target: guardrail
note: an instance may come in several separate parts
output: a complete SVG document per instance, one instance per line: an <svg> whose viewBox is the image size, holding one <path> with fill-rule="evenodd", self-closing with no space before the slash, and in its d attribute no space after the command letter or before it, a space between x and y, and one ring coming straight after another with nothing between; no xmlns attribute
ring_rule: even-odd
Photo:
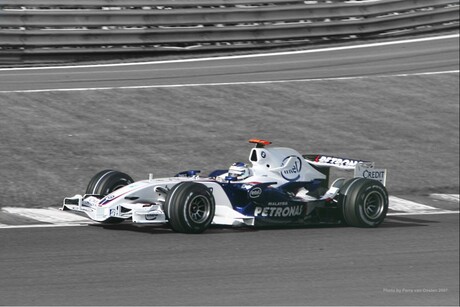
<svg viewBox="0 0 460 307"><path fill-rule="evenodd" d="M424 32L458 28L459 22L459 0L373 0L337 1L260 0L56 0L0 0L0 55L131 52L177 50L205 50L250 48L313 43L320 41L392 36L405 34L409 32Z"/></svg>

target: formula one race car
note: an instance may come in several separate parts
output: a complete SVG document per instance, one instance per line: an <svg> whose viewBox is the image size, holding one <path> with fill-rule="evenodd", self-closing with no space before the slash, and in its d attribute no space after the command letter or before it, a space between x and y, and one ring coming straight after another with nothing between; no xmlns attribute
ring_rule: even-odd
<svg viewBox="0 0 460 307"><path fill-rule="evenodd" d="M217 170L205 177L200 177L198 169L182 172L171 178L155 178L150 174L148 179L135 182L127 174L112 170L105 170L98 173L90 180L84 195L77 195L64 199L62 209L84 212L93 220L104 223L118 223L128 219L135 223L168 224L175 232L190 233L202 233L212 224L238 226L271 227L334 224L343 224L360 227L375 227L382 223L388 211L388 194L385 187L386 169L376 169L372 162L320 155L302 155L290 148L268 146L271 142L252 138L249 143L254 143L255 147L251 149L249 157L250 165L240 162L232 164L228 170ZM354 177L349 179L338 178L329 185L330 168L336 168L354 170Z"/></svg>

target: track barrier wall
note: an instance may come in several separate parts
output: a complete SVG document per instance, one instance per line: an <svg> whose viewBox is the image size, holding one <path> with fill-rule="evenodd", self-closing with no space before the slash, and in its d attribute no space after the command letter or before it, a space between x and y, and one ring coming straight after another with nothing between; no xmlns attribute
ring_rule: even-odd
<svg viewBox="0 0 460 307"><path fill-rule="evenodd" d="M0 59L10 56L42 54L47 55L65 54L146 52L182 50L217 50L302 45L334 40L348 40L402 35L417 32L429 32L459 28L459 0L362 0L346 1L250 0L0 0Z"/></svg>

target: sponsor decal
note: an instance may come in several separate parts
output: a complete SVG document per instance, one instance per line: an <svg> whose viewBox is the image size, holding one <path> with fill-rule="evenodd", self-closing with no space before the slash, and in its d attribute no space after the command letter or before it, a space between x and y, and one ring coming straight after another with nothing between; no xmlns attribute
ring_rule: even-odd
<svg viewBox="0 0 460 307"><path fill-rule="evenodd" d="M261 156L262 158L266 158L266 152L265 151L261 151Z"/></svg>
<svg viewBox="0 0 460 307"><path fill-rule="evenodd" d="M386 185L386 169L377 169L373 168L373 166L369 167L361 163L358 163L355 169L355 177L360 177L368 179L372 179L380 182L384 185Z"/></svg>
<svg viewBox="0 0 460 307"><path fill-rule="evenodd" d="M367 178L372 179L379 180L383 179L385 175L385 171L383 170L374 170L376 171L365 170L362 175L363 175L363 178Z"/></svg>
<svg viewBox="0 0 460 307"><path fill-rule="evenodd" d="M113 217L113 216L117 216L118 214L118 210L116 209L110 209L109 214L109 215Z"/></svg>
<svg viewBox="0 0 460 307"><path fill-rule="evenodd" d="M83 200L82 203L82 207L91 207L89 208L95 207L95 205L87 201ZM76 207L78 207L77 205Z"/></svg>
<svg viewBox="0 0 460 307"><path fill-rule="evenodd" d="M299 179L300 178L300 174L302 167L302 162L300 158L296 156L289 156L284 159L282 163L282 167L284 166L288 167L286 169L281 171L281 176L285 179L289 181L295 181ZM287 161L288 165L284 165Z"/></svg>
<svg viewBox="0 0 460 307"><path fill-rule="evenodd" d="M291 217L298 216L302 215L303 211L303 206L301 205L297 205L299 206L277 206L257 207L255 208L254 215L256 217L260 216L263 217Z"/></svg>
<svg viewBox="0 0 460 307"><path fill-rule="evenodd" d="M82 200L82 207L87 207L92 208L96 207L99 201L100 200L94 197L89 197L87 198Z"/></svg>
<svg viewBox="0 0 460 307"><path fill-rule="evenodd" d="M315 158L315 162L324 163L344 167L355 167L359 162L363 162L364 161L337 157L327 156L318 156Z"/></svg>
<svg viewBox="0 0 460 307"><path fill-rule="evenodd" d="M287 206L288 204L288 202L286 201L284 202L268 202L267 205L270 206Z"/></svg>
<svg viewBox="0 0 460 307"><path fill-rule="evenodd" d="M262 193L262 189L259 187L255 187L249 191L249 197L252 198L258 198Z"/></svg>
<svg viewBox="0 0 460 307"><path fill-rule="evenodd" d="M115 195L111 194L110 194L106 196L100 200L99 205L100 206L102 206L106 204L112 200L115 199Z"/></svg>

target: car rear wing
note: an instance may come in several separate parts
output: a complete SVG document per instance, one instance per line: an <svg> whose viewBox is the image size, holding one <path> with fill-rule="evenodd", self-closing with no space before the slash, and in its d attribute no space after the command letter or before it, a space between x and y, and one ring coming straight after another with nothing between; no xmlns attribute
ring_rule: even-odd
<svg viewBox="0 0 460 307"><path fill-rule="evenodd" d="M354 170L354 177L359 177L376 180L380 182L384 185L386 185L386 177L387 169L378 169L374 168L374 162L369 161L352 159L325 155L313 154L307 154L302 157L310 164L329 177L329 169L332 167L341 169L346 170Z"/></svg>
<svg viewBox="0 0 460 307"><path fill-rule="evenodd" d="M337 157L325 155L313 154L302 155L306 161L312 165L322 167L334 167L342 169L350 170L354 170L358 163L373 165L373 162L361 160L352 159L348 158Z"/></svg>

